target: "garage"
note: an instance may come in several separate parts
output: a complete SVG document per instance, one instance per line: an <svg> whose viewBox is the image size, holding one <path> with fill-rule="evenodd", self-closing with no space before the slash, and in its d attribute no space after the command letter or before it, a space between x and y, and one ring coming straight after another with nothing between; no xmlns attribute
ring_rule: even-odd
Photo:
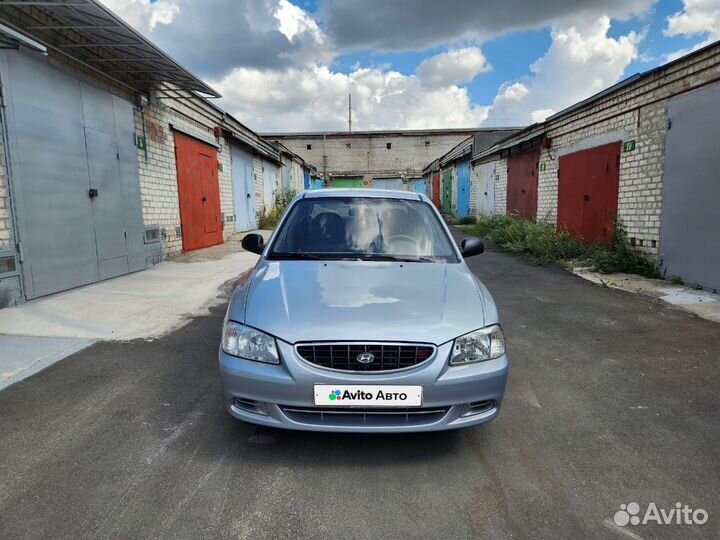
<svg viewBox="0 0 720 540"><path fill-rule="evenodd" d="M457 217L465 217L470 215L470 173L471 172L470 161L462 161L457 164Z"/></svg>
<svg viewBox="0 0 720 540"><path fill-rule="evenodd" d="M354 177L333 177L331 183L330 188L360 188L364 187L363 181L362 177L358 176Z"/></svg>
<svg viewBox="0 0 720 540"><path fill-rule="evenodd" d="M19 250L25 298L30 299L125 274L145 268L144 230L141 207L137 156L133 138L134 128L133 105L127 101L76 78L48 63L45 55L7 50L0 55L0 69L7 108L8 154L12 170Z"/></svg>
<svg viewBox="0 0 720 540"><path fill-rule="evenodd" d="M182 236L183 251L188 251L223 243L223 223L221 215L219 190L217 150L214 146L176 130L174 136L175 140L177 175Z"/></svg>
<svg viewBox="0 0 720 540"><path fill-rule="evenodd" d="M256 200L253 169L253 156L248 150L236 144L231 144L232 173L233 191L233 197L235 216L235 229L237 232L248 231L257 227L256 216Z"/></svg>
<svg viewBox="0 0 720 540"><path fill-rule="evenodd" d="M478 180L477 189L477 211L480 216L490 216L494 214L495 198L495 162L488 162L476 165L476 176Z"/></svg>
<svg viewBox="0 0 720 540"><path fill-rule="evenodd" d="M410 185L413 192L419 193L428 196L427 181L423 178L414 178L410 180Z"/></svg>
<svg viewBox="0 0 720 540"><path fill-rule="evenodd" d="M264 159L262 160L263 175L263 202L265 207L264 210L265 213L269 212L274 206L274 198L278 185L278 166L274 162Z"/></svg>
<svg viewBox="0 0 720 540"><path fill-rule="evenodd" d="M431 186L432 200L436 207L441 208L441 197L440 180L440 176L439 172L433 172L432 175Z"/></svg>
<svg viewBox="0 0 720 540"><path fill-rule="evenodd" d="M506 213L528 220L535 220L537 211L538 175L539 150L535 149L510 156L508 160L507 201Z"/></svg>
<svg viewBox="0 0 720 540"><path fill-rule="evenodd" d="M717 175L720 170L720 107L720 85L713 86L675 97L668 101L668 129L666 139L662 204L659 260L662 272L668 277L677 276L687 283L720 291L720 213L717 208L720 197L720 182Z"/></svg>
<svg viewBox="0 0 720 540"><path fill-rule="evenodd" d="M442 190L441 211L448 214L452 212L452 169L447 169L443 171L442 178Z"/></svg>
<svg viewBox="0 0 720 540"><path fill-rule="evenodd" d="M612 240L618 205L619 174L621 141L620 141L564 155L559 158L558 211L558 228L567 230L574 238L587 243L598 243L609 244Z"/></svg>
<svg viewBox="0 0 720 540"><path fill-rule="evenodd" d="M404 190L402 178L398 177L394 177L390 178L373 178L372 186L374 189L393 190Z"/></svg>

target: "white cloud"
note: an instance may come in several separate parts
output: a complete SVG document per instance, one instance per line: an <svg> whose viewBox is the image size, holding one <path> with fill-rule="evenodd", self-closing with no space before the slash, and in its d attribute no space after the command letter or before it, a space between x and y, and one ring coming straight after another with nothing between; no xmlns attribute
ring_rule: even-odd
<svg viewBox="0 0 720 540"><path fill-rule="evenodd" d="M172 23L179 10L177 3L171 0L158 0L154 2L150 2L150 0L101 0L105 5L136 29L146 34L151 33L155 28L159 24L167 25Z"/></svg>
<svg viewBox="0 0 720 540"><path fill-rule="evenodd" d="M423 83L430 87L439 87L462 84L470 82L479 74L490 70L491 68L479 47L469 47L455 50L451 50L423 60L417 69L416 73Z"/></svg>
<svg viewBox="0 0 720 540"><path fill-rule="evenodd" d="M667 18L668 25L664 33L668 36L688 35L708 33L720 40L720 0L684 0L684 7L683 11L675 13Z"/></svg>
<svg viewBox="0 0 720 540"><path fill-rule="evenodd" d="M306 32L311 34L317 43L322 43L326 41L325 37L315 21L302 9L286 0L280 0L274 14L275 18L279 21L279 30L291 41L298 36Z"/></svg>
<svg viewBox="0 0 720 540"><path fill-rule="evenodd" d="M487 107L473 105L467 90L453 85L441 88L427 89L417 77L380 69L357 69L348 74L333 72L325 65L280 71L238 68L221 80L212 84L224 95L223 105L233 114L260 131L324 130L342 130L347 128L347 95L353 93L353 127L359 130L393 128L421 129L425 128L479 126L487 116Z"/></svg>
<svg viewBox="0 0 720 540"><path fill-rule="evenodd" d="M531 111L531 119L532 123L542 122L548 117L552 115L555 111L552 109L538 109L540 110Z"/></svg>
<svg viewBox="0 0 720 540"><path fill-rule="evenodd" d="M546 54L530 66L532 76L511 84L506 84L501 87L493 103L487 122L491 125L516 125L539 121L554 111L558 111L597 92L618 81L627 67L638 55L637 46L642 37L633 32L618 38L609 37L610 19L604 16L580 25L552 28L552 43Z"/></svg>
<svg viewBox="0 0 720 540"><path fill-rule="evenodd" d="M720 39L720 0L683 0L683 10L675 13L667 18L667 27L664 31L665 35L671 37L679 36L690 37L704 34L706 38L694 46L676 51L668 55L668 60L673 60Z"/></svg>
<svg viewBox="0 0 720 540"><path fill-rule="evenodd" d="M531 66L531 76L502 84L491 106L473 104L465 84L492 68L478 45L452 49L424 60L413 75L398 73L389 65L365 67L358 62L348 74L333 71L330 64L339 53L334 40L311 14L287 0L213 0L213 10L194 0L101 0L181 62L204 77L224 95L223 106L252 128L263 131L345 129L347 125L347 93L353 93L353 125L358 129L468 127L483 125L524 125L541 119L616 82L637 54L638 35L632 32L618 38L609 37L610 16L597 16L598 5L593 1L552 0L550 7L563 15L555 19L550 50ZM390 19L381 21L386 27L399 12L412 17L405 22L415 29L404 28L401 33L408 42L424 39L424 32L416 32L420 11L449 11L432 3L419 4L418 13L379 4ZM499 6L492 24L487 20L474 36L500 34L517 25L509 15L519 12L517 8L505 9L516 0L493 0ZM706 14L709 0L687 0L684 13L695 22L669 22L668 33L708 28L707 17L697 17L698 9ZM655 0L615 0L605 13L624 16L645 11ZM447 26L441 33L452 34L452 24L459 25L454 43L464 35L465 17L478 18L475 7L461 16L454 12L451 18L421 18ZM533 13L524 12L520 27L536 27L550 16L535 4L530 4ZM364 17L359 3L354 16ZM443 38L438 34L424 44ZM333 9L344 7L333 3Z"/></svg>

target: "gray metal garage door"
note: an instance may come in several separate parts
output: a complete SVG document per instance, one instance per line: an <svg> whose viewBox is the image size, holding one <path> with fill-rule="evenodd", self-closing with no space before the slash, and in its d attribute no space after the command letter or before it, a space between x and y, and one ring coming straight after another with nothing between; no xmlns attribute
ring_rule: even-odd
<svg viewBox="0 0 720 540"><path fill-rule="evenodd" d="M372 188L376 189L391 190L405 190L405 188L401 177L395 177L393 178L373 178L372 183Z"/></svg>
<svg viewBox="0 0 720 540"><path fill-rule="evenodd" d="M257 227L256 218L256 197L254 180L253 161L253 156L245 149L235 144L231 144L232 170L233 193L234 199L235 221L235 230L239 232L253 229Z"/></svg>
<svg viewBox="0 0 720 540"><path fill-rule="evenodd" d="M490 216L494 214L495 200L495 162L489 162L476 165L478 182L477 191L477 213L482 216Z"/></svg>
<svg viewBox="0 0 720 540"><path fill-rule="evenodd" d="M131 103L76 79L48 63L43 56L6 50L0 57L0 74L5 92L12 178L22 257L22 270L26 298L33 298L145 268L145 259L137 158L133 141L134 117Z"/></svg>
<svg viewBox="0 0 720 540"><path fill-rule="evenodd" d="M663 202L661 222L660 253L661 268L667 276L679 276L688 284L698 284L709 288L720 289L720 213L717 208L720 197L720 183L718 173L720 167L720 84L673 98L668 103L669 130L667 131L663 188Z"/></svg>

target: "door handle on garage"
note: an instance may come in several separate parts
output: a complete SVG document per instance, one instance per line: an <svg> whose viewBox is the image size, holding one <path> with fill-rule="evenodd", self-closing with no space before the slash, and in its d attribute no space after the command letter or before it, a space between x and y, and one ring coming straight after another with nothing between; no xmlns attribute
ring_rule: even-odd
<svg viewBox="0 0 720 540"><path fill-rule="evenodd" d="M207 201L207 197L205 196L202 197L202 202L206 202Z"/></svg>
<svg viewBox="0 0 720 540"><path fill-rule="evenodd" d="M583 201L588 201L590 200L590 196L588 195L584 195L583 199L585 200Z"/></svg>
<svg viewBox="0 0 720 540"><path fill-rule="evenodd" d="M248 198L252 197L251 196L249 193L245 196Z"/></svg>
<svg viewBox="0 0 720 540"><path fill-rule="evenodd" d="M97 189L91 188L90 188L88 192L88 194L91 199L95 198L99 196L99 192Z"/></svg>

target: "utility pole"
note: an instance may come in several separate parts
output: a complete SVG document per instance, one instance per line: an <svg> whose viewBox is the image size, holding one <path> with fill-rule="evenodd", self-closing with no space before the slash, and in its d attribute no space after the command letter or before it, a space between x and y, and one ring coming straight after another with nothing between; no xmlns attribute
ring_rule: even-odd
<svg viewBox="0 0 720 540"><path fill-rule="evenodd" d="M351 101L352 95L348 93L348 129L350 133L352 130L352 108L351 104L353 102Z"/></svg>

